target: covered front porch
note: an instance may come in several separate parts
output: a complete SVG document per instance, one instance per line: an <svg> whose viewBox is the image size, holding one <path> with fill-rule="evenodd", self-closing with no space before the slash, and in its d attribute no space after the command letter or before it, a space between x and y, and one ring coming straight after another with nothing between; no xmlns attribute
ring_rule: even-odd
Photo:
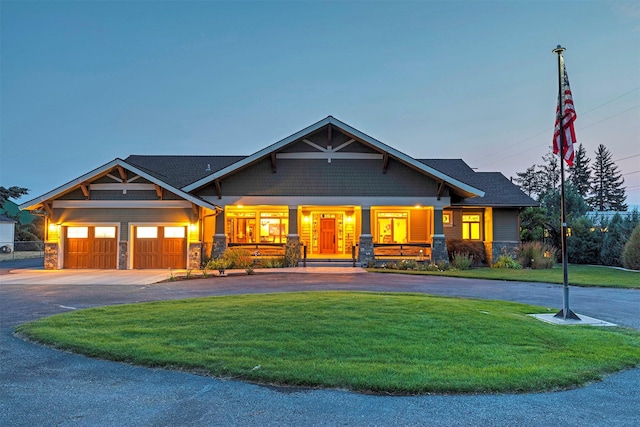
<svg viewBox="0 0 640 427"><path fill-rule="evenodd" d="M257 254L283 254L287 244L299 247L301 257L311 260L344 261L355 260L363 265L374 259L418 257L422 260L441 259L445 256L441 207L417 205L328 205L310 204L289 206L279 205L245 205L236 204L224 206L224 211L215 218L214 229L205 230L206 235L213 236L212 241L207 243L211 257L218 257L228 248L241 248ZM443 248L440 252L432 253L433 249Z"/></svg>

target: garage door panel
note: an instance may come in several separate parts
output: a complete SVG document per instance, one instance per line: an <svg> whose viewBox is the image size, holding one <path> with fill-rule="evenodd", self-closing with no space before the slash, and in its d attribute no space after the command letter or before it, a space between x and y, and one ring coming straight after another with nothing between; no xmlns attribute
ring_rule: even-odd
<svg viewBox="0 0 640 427"><path fill-rule="evenodd" d="M88 226L86 227L67 227L66 234L64 256L64 268L75 269L115 269L117 258L117 246L115 238L96 238L94 233L95 227ZM88 231L78 238L74 237L68 237L74 229L84 228Z"/></svg>
<svg viewBox="0 0 640 427"><path fill-rule="evenodd" d="M153 237L138 237L137 229L134 233L135 238L134 243L134 260L133 267L137 269L155 269L178 268L185 268L186 264L186 238L164 238L164 227L158 227L158 233ZM146 234L154 236L154 233Z"/></svg>

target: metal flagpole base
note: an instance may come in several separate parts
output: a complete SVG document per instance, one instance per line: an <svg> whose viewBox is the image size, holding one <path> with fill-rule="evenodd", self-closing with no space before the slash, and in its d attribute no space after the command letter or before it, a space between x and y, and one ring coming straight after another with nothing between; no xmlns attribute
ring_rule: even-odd
<svg viewBox="0 0 640 427"><path fill-rule="evenodd" d="M563 309L553 316L556 318L561 318L565 320L569 319L578 320L583 320L580 317L575 314L572 310L568 310L568 312L566 316L565 317L564 309Z"/></svg>

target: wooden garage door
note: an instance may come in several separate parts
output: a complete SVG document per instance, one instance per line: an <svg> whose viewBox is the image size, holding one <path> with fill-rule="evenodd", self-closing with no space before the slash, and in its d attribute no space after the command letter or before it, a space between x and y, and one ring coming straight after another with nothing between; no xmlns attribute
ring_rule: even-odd
<svg viewBox="0 0 640 427"><path fill-rule="evenodd" d="M182 268L186 268L186 227L134 227L134 259L133 268L138 269L153 269Z"/></svg>
<svg viewBox="0 0 640 427"><path fill-rule="evenodd" d="M73 269L116 269L117 253L116 226L74 226L72 227L66 227L65 234L64 263L64 268Z"/></svg>

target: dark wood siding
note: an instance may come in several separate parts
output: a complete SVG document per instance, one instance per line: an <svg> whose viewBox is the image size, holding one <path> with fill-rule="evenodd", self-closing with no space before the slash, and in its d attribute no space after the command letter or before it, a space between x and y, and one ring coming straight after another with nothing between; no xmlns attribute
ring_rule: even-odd
<svg viewBox="0 0 640 427"><path fill-rule="evenodd" d="M493 208L493 241L514 242L519 241L519 213L517 209L499 209Z"/></svg>

